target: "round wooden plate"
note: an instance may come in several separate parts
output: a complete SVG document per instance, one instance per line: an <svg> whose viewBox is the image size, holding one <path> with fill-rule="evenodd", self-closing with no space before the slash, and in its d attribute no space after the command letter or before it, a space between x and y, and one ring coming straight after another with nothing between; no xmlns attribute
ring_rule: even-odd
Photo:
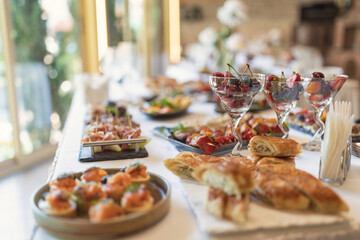
<svg viewBox="0 0 360 240"><path fill-rule="evenodd" d="M83 238L90 239L109 237L117 235L129 233L143 229L148 226L157 222L166 215L169 210L170 204L170 198L171 188L169 182L162 177L154 173L148 172L151 178L150 183L147 187L154 199L154 204L152 208L145 212L139 212L117 217L98 223L92 223L86 218L67 218L51 216L47 214L38 207L38 203L45 192L49 191L49 185L47 184L43 186L34 193L32 199L32 208L35 219L39 226L57 237L71 239L79 239ZM117 173L120 169L104 169L110 174ZM82 173L75 173L76 178L80 178Z"/></svg>

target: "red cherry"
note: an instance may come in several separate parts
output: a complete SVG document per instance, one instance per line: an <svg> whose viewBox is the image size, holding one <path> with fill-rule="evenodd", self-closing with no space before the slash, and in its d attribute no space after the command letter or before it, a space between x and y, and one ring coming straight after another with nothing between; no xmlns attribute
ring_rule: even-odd
<svg viewBox="0 0 360 240"><path fill-rule="evenodd" d="M323 73L319 72L313 72L312 75L313 78L324 78L325 77Z"/></svg>
<svg viewBox="0 0 360 240"><path fill-rule="evenodd" d="M299 74L294 72L293 75L286 80L287 86L290 88L294 88L296 86L296 82L300 82L301 80L301 78Z"/></svg>
<svg viewBox="0 0 360 240"><path fill-rule="evenodd" d="M211 76L218 77L224 77L224 74L219 72L214 72L216 73L212 73Z"/></svg>
<svg viewBox="0 0 360 240"><path fill-rule="evenodd" d="M338 77L330 82L330 87L335 90L339 90L345 82L346 80L346 78L341 76L338 76Z"/></svg>
<svg viewBox="0 0 360 240"><path fill-rule="evenodd" d="M265 88L268 90L270 90L271 86L271 82L274 81L279 81L279 79L276 75L272 74L268 76L266 80Z"/></svg>

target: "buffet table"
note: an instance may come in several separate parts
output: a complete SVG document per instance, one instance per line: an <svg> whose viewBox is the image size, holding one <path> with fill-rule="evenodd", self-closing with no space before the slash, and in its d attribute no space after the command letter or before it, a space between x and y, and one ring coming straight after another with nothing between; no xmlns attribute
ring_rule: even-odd
<svg viewBox="0 0 360 240"><path fill-rule="evenodd" d="M178 152L171 143L153 134L152 129L161 125L170 126L176 125L178 121L207 117L216 114L214 110L214 104L193 102L189 109L189 114L176 119L166 120L152 120L138 111L139 107L128 107L128 112L133 115L133 119L141 125L142 135L153 138L146 147L150 157L138 159L108 161L88 163L82 163L78 162L80 147L80 140L82 136L85 107L82 94L76 92L64 131L64 136L56 154L53 165L50 169L49 174L52 179L65 172L78 172L93 166L104 168L121 168L138 161L143 163L147 166L149 171L156 173L166 178L172 185L170 212L160 222L139 232L121 237L123 239L170 239L174 240L181 239L294 239L360 239L360 159L352 155L350 171L344 185L334 188L348 204L350 208L349 214L351 219L349 224L336 224L324 226L315 226L303 228L288 228L281 230L264 230L249 232L245 234L223 235L211 236L201 232L198 228L195 217L189 205L178 178L165 168L163 161L168 158L175 156ZM320 153L304 151L296 160L296 167L317 176L319 167ZM290 130L290 137L302 143L310 140L310 136L295 130ZM56 239L40 228L34 233L34 239ZM272 111L264 113L272 116Z"/></svg>

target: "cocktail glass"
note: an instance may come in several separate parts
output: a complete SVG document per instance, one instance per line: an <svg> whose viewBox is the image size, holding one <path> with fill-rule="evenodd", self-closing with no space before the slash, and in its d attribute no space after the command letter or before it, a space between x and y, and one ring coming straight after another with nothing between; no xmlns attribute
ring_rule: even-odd
<svg viewBox="0 0 360 240"><path fill-rule="evenodd" d="M212 91L218 95L220 99L222 105L225 110L229 115L231 119L231 125L232 133L238 142L233 149L231 153L232 156L242 156L240 152L243 142L240 133L236 130L241 120L244 115L249 109L252 103L254 98L262 89L265 78L264 74L242 74L237 77L224 77L210 76L209 81Z"/></svg>
<svg viewBox="0 0 360 240"><path fill-rule="evenodd" d="M325 124L320 118L324 110L329 104L343 85L348 78L348 75L334 75L327 78L311 78L309 85L304 94L306 100L312 107L314 111L314 119L320 128L318 130L314 135L312 139L309 143L303 144L303 148L310 151L320 151L322 142L322 136L325 130Z"/></svg>
<svg viewBox="0 0 360 240"><path fill-rule="evenodd" d="M285 122L286 119L291 109L295 107L297 102L300 98L304 92L308 85L310 80L309 78L300 78L300 81L292 82L287 81L284 77L284 80L273 80L271 81L268 79L265 80L264 89L265 95L269 104L276 114L277 118L277 122L279 126L283 133L283 138L288 138L289 134L289 129Z"/></svg>

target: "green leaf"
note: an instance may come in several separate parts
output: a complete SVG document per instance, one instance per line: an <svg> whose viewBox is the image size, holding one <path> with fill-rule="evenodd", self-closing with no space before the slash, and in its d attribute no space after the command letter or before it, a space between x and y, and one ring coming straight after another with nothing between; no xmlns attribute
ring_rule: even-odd
<svg viewBox="0 0 360 240"><path fill-rule="evenodd" d="M174 129L173 127L173 133L174 133L180 130L184 130L187 129L183 126L184 125L179 122L178 123L178 127L177 125Z"/></svg>
<svg viewBox="0 0 360 240"><path fill-rule="evenodd" d="M126 188L125 192L132 192L136 191L140 189L140 185L138 184L134 184Z"/></svg>
<svg viewBox="0 0 360 240"><path fill-rule="evenodd" d="M142 163L138 162L134 163L133 163L128 166L128 168L135 167L136 167L136 168L140 166L144 166Z"/></svg>

